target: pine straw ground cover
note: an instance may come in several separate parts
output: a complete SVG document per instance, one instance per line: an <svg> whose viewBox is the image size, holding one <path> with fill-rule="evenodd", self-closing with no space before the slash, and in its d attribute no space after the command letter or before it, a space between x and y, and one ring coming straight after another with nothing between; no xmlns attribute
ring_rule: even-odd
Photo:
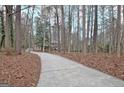
<svg viewBox="0 0 124 93"><path fill-rule="evenodd" d="M118 57L116 55L100 54L91 54L83 55L80 53L67 53L63 54L65 53L61 53L55 52L57 53L53 52L55 53L53 54L57 54L67 58L71 59L77 62L92 68L99 70L103 72L111 75L121 79L124 80L124 56Z"/></svg>
<svg viewBox="0 0 124 93"><path fill-rule="evenodd" d="M10 55L0 54L0 83L3 84L7 84L11 86L18 87L29 87L36 86L38 82L39 79L41 66L40 59L37 55L33 54L27 54L29 53L25 54L27 53L20 55Z"/></svg>

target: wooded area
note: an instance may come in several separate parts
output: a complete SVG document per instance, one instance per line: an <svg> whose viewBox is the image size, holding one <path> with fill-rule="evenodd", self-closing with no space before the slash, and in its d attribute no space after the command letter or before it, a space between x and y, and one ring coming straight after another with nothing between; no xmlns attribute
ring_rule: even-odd
<svg viewBox="0 0 124 93"><path fill-rule="evenodd" d="M11 5L2 5L4 6L0 6L0 87L6 86L17 87L22 87L37 86L38 81L39 79L41 67L41 61L38 55L30 53L27 53L29 50L26 52L27 48L29 48L29 39L31 42L31 38L28 37L33 37L32 32L33 30L33 18L34 12L33 14L34 8L36 6L27 6L15 5L17 6ZM26 12L26 14L26 16L24 13L22 12ZM25 11L29 11L27 12ZM30 15L29 13L30 11ZM31 33L29 33L30 31Z"/></svg>
<svg viewBox="0 0 124 93"><path fill-rule="evenodd" d="M6 82L14 86L37 86L38 80L41 73L41 67L42 63L39 58L46 60L44 63L48 62L57 61L61 60L61 57L55 56L52 54L56 54L70 59L72 60L67 60L67 64L73 60L76 62L92 68L96 69L124 80L124 5L40 5L42 6L34 5L2 5L0 8L0 71L0 82ZM56 62L55 63L51 63L53 67L57 67ZM42 68L47 68L49 72L49 68L48 64ZM61 62L57 64L61 67ZM64 57L62 61L64 62ZM48 56L49 61L47 59ZM47 52L49 53L42 53Z"/></svg>
<svg viewBox="0 0 124 93"><path fill-rule="evenodd" d="M78 5L64 5L60 5L30 6L22 6L16 5L18 6L10 5L4 5L6 6L1 6L0 15L0 51L4 50L8 52L12 51L16 51L17 54L21 54L22 50L24 51L28 49L29 50L34 50L51 51L55 50L61 52L82 52L84 55L88 53L103 53L116 54L119 56L124 54L124 6L116 5L105 6L103 5L82 5L84 6Z"/></svg>

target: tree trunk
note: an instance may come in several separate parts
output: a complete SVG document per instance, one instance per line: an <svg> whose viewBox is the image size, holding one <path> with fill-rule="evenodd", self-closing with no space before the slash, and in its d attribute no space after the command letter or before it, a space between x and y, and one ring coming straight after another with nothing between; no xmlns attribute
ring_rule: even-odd
<svg viewBox="0 0 124 93"><path fill-rule="evenodd" d="M60 52L60 46L61 48L60 43L60 32L59 21L58 8L56 4L55 8L56 10L56 14L57 24L57 28L58 32L57 30L58 34L58 52Z"/></svg>
<svg viewBox="0 0 124 93"><path fill-rule="evenodd" d="M119 4L117 7L117 29L116 27L117 33L117 42L118 40L117 45L117 56L120 57L121 47L120 49L121 36L121 6Z"/></svg>
<svg viewBox="0 0 124 93"><path fill-rule="evenodd" d="M43 33L43 52L45 52L45 30Z"/></svg>
<svg viewBox="0 0 124 93"><path fill-rule="evenodd" d="M21 54L21 10L20 12L21 8L21 5L17 5L16 7L16 11L20 11L16 13L16 22L15 26L16 30L16 52L17 54Z"/></svg>
<svg viewBox="0 0 124 93"><path fill-rule="evenodd" d="M72 51L71 50L71 30L72 24L71 11L70 6L69 4L69 8L68 21L69 30L68 37L68 52ZM79 46L79 45L78 44L78 46Z"/></svg>
<svg viewBox="0 0 124 93"><path fill-rule="evenodd" d="M97 7L99 6L95 5L95 15L94 24L94 28L93 41L93 52L96 53L97 53L97 35L98 23L97 25L98 21L97 23L98 19L97 21L98 16L97 18L98 14L97 13L98 10Z"/></svg>
<svg viewBox="0 0 124 93"><path fill-rule="evenodd" d="M24 47L25 49L28 48L28 37L27 39L28 35L29 29L27 29L28 27L27 26L29 19L29 8L28 8L26 17L26 21L24 29L25 30L24 33L25 31L24 36Z"/></svg>
<svg viewBox="0 0 124 93"><path fill-rule="evenodd" d="M0 44L0 48L1 50L2 46L4 46L5 35L4 26L4 18L3 9L1 12L1 32L2 36Z"/></svg>
<svg viewBox="0 0 124 93"><path fill-rule="evenodd" d="M49 52L51 51L51 23L50 22L51 22L49 17Z"/></svg>
<svg viewBox="0 0 124 93"><path fill-rule="evenodd" d="M5 23L6 21L5 26L5 47L7 52L9 52L11 48L11 21L10 23L11 19L10 21L12 14L11 16L12 10L12 5L8 5L4 6L6 7L6 19Z"/></svg>
<svg viewBox="0 0 124 93"><path fill-rule="evenodd" d="M86 42L86 19L85 15L86 17L85 12L85 6L83 4L82 8L83 20L82 24L83 22L83 54L85 55L87 51L87 50L86 47L87 49Z"/></svg>
<svg viewBox="0 0 124 93"><path fill-rule="evenodd" d="M11 47L14 47L14 37L13 24L13 16L11 14L9 20L10 24L9 22L10 26L10 30L11 42ZM12 14L12 12L13 6L11 6L10 10Z"/></svg>
<svg viewBox="0 0 124 93"><path fill-rule="evenodd" d="M91 10L91 6L88 6L88 10L87 21L87 34L86 47L86 53L89 52L89 45L88 47L89 41L89 34L90 24L90 20Z"/></svg>
<svg viewBox="0 0 124 93"><path fill-rule="evenodd" d="M102 38L101 43L103 46L102 52L104 52L105 46L105 34L104 36L105 28L105 17L104 19L105 15L105 6L102 6L102 34L103 40Z"/></svg>
<svg viewBox="0 0 124 93"><path fill-rule="evenodd" d="M65 43L66 40L65 35L65 31L64 18L64 9L62 4L61 7L61 19L62 25L61 23L62 28L61 26L63 34L63 40L62 38L63 42L62 40L63 44L63 50L65 54L65 45L66 41Z"/></svg>
<svg viewBox="0 0 124 93"><path fill-rule="evenodd" d="M122 32L123 30L122 34L122 38L121 42L123 50L122 51L123 55L124 53L124 4L123 6L123 28Z"/></svg>
<svg viewBox="0 0 124 93"><path fill-rule="evenodd" d="M110 35L109 40L110 41L109 44L109 54L113 53L112 52L112 33L114 29L113 30L114 25L112 24L114 24L113 19L113 6L111 6L109 10L109 18L110 24L109 31Z"/></svg>
<svg viewBox="0 0 124 93"><path fill-rule="evenodd" d="M111 52L114 53L114 42L113 44L114 40L114 29L115 31L114 26L114 16L113 5L112 8L112 26L111 33L112 37L111 42Z"/></svg>
<svg viewBox="0 0 124 93"><path fill-rule="evenodd" d="M92 52L93 48L93 17L94 13L93 10L93 6L92 4L91 11L91 25L90 30L91 28L90 40L90 52Z"/></svg>
<svg viewBox="0 0 124 93"><path fill-rule="evenodd" d="M79 22L80 18L79 20L79 6L77 6L77 43L76 47L77 45L76 49L78 53L79 51L79 29L80 31L79 26L80 28L79 24L80 26Z"/></svg>
<svg viewBox="0 0 124 93"><path fill-rule="evenodd" d="M34 11L35 7L34 4L32 10L31 23L31 47L33 50L34 46L34 36L33 38L34 35L33 28L33 24L34 20L33 22L34 16Z"/></svg>

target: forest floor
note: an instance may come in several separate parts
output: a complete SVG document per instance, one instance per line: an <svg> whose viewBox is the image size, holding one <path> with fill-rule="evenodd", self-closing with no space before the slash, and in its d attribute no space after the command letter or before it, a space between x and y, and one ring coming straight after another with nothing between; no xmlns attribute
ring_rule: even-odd
<svg viewBox="0 0 124 93"><path fill-rule="evenodd" d="M124 80L124 56L118 57L115 55L101 54L102 53L96 54L91 54L83 55L80 53L71 53L73 52L69 53L55 52L51 52L51 53L55 54L68 58L77 62L86 66L96 69L100 71L111 75L121 79Z"/></svg>
<svg viewBox="0 0 124 93"><path fill-rule="evenodd" d="M37 85L39 78L40 74L41 66L40 58L37 55L33 54L26 53L21 55L6 55L2 53L0 53L0 84L8 84L9 86L20 87L28 87L37 86Z"/></svg>

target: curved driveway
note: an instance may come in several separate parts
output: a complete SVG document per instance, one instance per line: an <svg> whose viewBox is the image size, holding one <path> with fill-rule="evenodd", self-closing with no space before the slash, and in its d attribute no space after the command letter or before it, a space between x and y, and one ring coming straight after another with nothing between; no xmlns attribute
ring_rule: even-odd
<svg viewBox="0 0 124 93"><path fill-rule="evenodd" d="M41 73L38 85L38 87L79 87L104 87L119 86L123 87L124 85L124 81L121 80L106 74L101 72L87 67L70 60L59 56L47 53L40 53L32 52L39 55L41 59L42 65Z"/></svg>

